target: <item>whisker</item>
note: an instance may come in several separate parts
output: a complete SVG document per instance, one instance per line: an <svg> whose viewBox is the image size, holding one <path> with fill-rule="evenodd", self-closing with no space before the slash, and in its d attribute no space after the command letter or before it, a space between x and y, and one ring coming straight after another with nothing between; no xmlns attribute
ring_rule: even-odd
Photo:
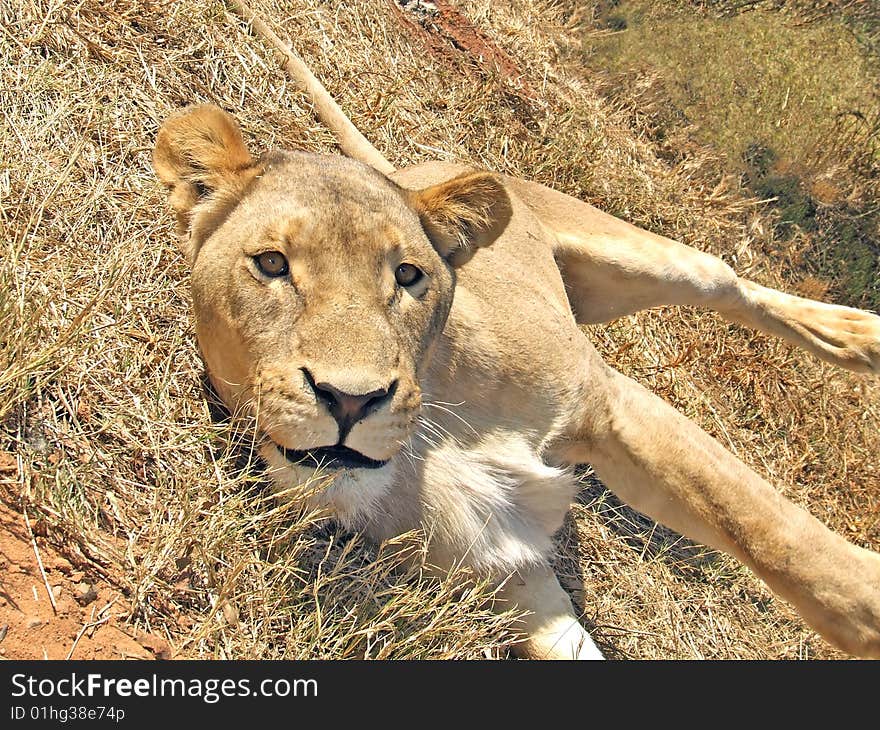
<svg viewBox="0 0 880 730"><path fill-rule="evenodd" d="M457 419L475 436L479 435L477 431L463 417L446 406L461 405L463 404L449 404L438 402L423 401L422 405L429 408L435 408L444 412Z"/></svg>
<svg viewBox="0 0 880 730"><path fill-rule="evenodd" d="M442 440L447 439L455 443L459 443L457 437L440 424L432 419L423 416L419 416L419 422L428 430Z"/></svg>

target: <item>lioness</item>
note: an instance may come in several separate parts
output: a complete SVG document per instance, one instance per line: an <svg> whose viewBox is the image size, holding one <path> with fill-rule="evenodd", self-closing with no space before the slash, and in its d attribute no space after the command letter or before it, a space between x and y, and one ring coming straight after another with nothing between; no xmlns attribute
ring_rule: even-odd
<svg viewBox="0 0 880 730"><path fill-rule="evenodd" d="M273 480L288 490L299 487L303 499L379 542L415 528L425 530L429 562L443 569L459 562L501 583L497 606L523 608L521 654L528 657L602 658L547 563L552 544L575 492L573 464L590 463L605 484L633 507L700 542L729 553L744 562L830 642L855 655L880 657L880 555L852 545L793 504L693 423L632 380L607 367L579 328L659 305L686 304L714 309L727 318L784 338L839 366L880 373L880 318L865 312L798 298L742 280L722 260L629 224L542 185L447 163L429 162L386 174L354 158L278 150L253 159L234 119L214 105L187 107L166 121L158 135L153 162L178 217L184 250L192 264L192 291L198 341L213 385L231 410L252 415ZM356 150L358 159L383 159L374 148Z"/></svg>

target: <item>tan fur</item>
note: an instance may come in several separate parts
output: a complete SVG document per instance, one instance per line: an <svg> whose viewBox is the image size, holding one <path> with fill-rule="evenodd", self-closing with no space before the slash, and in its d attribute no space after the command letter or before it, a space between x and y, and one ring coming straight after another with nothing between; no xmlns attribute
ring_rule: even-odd
<svg viewBox="0 0 880 730"><path fill-rule="evenodd" d="M660 304L691 304L715 309L729 318L782 336L843 367L880 371L880 318L865 312L798 299L739 279L721 260L632 226L544 186L435 162L384 175L350 159L301 153L275 153L251 161L232 120L219 111L199 106L171 119L159 134L154 164L188 230L186 248L193 260L193 296L199 342L212 380L230 409L255 416L263 455L280 490L335 513L342 521L380 541L420 527L428 537L429 560L442 569L461 562L501 583L498 606L525 608L523 655L537 657L600 658L548 565L553 540L575 491L570 466L589 461L610 488L638 509L699 541L731 553L748 565L829 641L856 655L880 657L880 556L849 544L792 503L691 422L639 385L607 367L578 328L578 322L598 322ZM329 384L347 394L393 393L348 430L343 445L386 465L375 469L323 469L287 460L277 446L299 451L336 444L342 430L312 383ZM254 257L266 251L281 251L291 264L288 276L267 279L255 269ZM395 284L394 271L403 262L420 267L426 277L409 289ZM197 179L205 190L185 188Z"/></svg>

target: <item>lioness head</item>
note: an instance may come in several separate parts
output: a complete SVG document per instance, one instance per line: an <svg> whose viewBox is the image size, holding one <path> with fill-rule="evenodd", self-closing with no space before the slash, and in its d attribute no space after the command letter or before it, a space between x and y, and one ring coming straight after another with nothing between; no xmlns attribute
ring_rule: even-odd
<svg viewBox="0 0 880 730"><path fill-rule="evenodd" d="M198 340L213 384L230 409L255 416L259 431L288 462L345 471L379 468L395 455L412 431L421 403L419 381L452 305L455 268L497 237L510 218L510 202L501 184L488 173L469 173L424 190L407 191L369 167L343 157L296 152L270 152L256 160L248 153L235 120L215 106L191 106L168 120L160 129L154 154L154 169L169 191L185 251L192 263L192 290Z"/></svg>

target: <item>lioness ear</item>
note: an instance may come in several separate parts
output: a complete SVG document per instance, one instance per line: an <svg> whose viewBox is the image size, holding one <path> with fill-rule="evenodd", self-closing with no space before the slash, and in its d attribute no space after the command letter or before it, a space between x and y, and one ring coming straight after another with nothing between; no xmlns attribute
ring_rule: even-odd
<svg viewBox="0 0 880 730"><path fill-rule="evenodd" d="M255 168L254 162L243 141L238 125L233 117L218 107L210 104L188 106L167 119L159 130L153 155L153 166L158 177L169 190L169 202L177 214L179 233L187 232L193 207L208 195L224 189L236 190L250 176L246 174Z"/></svg>
<svg viewBox="0 0 880 730"><path fill-rule="evenodd" d="M460 266L468 261L478 248L490 245L504 230L512 214L510 199L500 181L489 172L467 173L442 183L410 194L410 200L419 215L426 233L439 253L454 267Z"/></svg>

